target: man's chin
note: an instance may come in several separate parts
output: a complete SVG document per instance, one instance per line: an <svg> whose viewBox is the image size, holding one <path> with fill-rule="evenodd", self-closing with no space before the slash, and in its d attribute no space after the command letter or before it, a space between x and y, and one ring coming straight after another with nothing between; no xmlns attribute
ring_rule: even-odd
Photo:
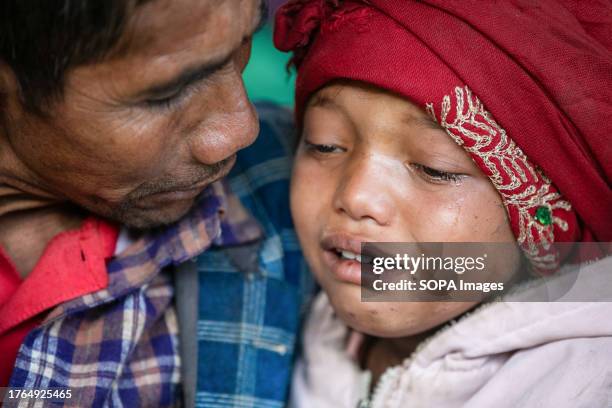
<svg viewBox="0 0 612 408"><path fill-rule="evenodd" d="M158 227L165 226L172 224L179 220L188 213L195 203L196 197L191 199L171 202L159 207L154 207L145 209L134 206L123 208L119 211L111 216L112 219L127 227L137 229L150 229Z"/></svg>

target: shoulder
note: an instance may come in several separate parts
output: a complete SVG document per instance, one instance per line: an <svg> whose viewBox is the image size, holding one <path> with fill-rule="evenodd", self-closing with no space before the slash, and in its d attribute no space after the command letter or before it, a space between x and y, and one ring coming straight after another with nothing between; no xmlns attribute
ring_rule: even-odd
<svg viewBox="0 0 612 408"><path fill-rule="evenodd" d="M513 394L507 398L514 401L512 406L533 406L550 407L575 406L606 406L612 399L612 337L579 337L553 342L518 352L511 357L484 388L490 390L489 394L500 395L509 384L513 384ZM478 397L473 400L479 401Z"/></svg>
<svg viewBox="0 0 612 408"><path fill-rule="evenodd" d="M261 258L265 260L266 265L265 270L272 276L277 276L304 288L309 288L311 284L295 232L290 212L289 197L289 190L293 157L293 143L295 132L291 110L274 104L264 103L256 105L260 119L260 130L258 138L252 145L238 152L235 166L227 178L230 189L239 199L248 212L257 220L263 231L263 237L261 249Z"/></svg>
<svg viewBox="0 0 612 408"><path fill-rule="evenodd" d="M237 157L237 168L247 170L253 167L272 160L291 158L293 154L293 149L296 131L294 125L292 112L290 109L271 103L256 103L256 107L259 118L259 122L260 128L258 137L252 145L238 152Z"/></svg>
<svg viewBox="0 0 612 408"><path fill-rule="evenodd" d="M231 189L260 222L273 224L278 233L283 229L292 229L289 210L289 186L293 156L293 150L295 134L291 110L271 103L255 104L259 115L260 127L259 136L253 144L237 153L236 163L228 178Z"/></svg>
<svg viewBox="0 0 612 408"><path fill-rule="evenodd" d="M290 407L295 408L315 406L323 408L340 407L356 407L364 393L363 388L369 381L369 373L361 370L357 363L352 359L347 351L347 341L354 333L335 314L327 296L324 292L320 292L314 300L303 331L302 346L302 351L297 361L293 376ZM333 381L329 381L329 375L332 371L335 375Z"/></svg>

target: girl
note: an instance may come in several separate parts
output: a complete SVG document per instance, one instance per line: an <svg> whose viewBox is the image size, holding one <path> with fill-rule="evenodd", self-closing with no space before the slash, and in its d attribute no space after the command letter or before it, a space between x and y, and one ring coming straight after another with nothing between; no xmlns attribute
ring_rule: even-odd
<svg viewBox="0 0 612 408"><path fill-rule="evenodd" d="M298 407L423 407L608 406L612 401L612 303L609 275L612 263L605 245L587 246L590 241L608 242L612 239L610 150L612 85L612 5L563 0L497 2L428 0L421 2L373 0L290 1L277 13L275 43L280 50L294 52L292 62L297 68L296 117L301 133L292 180L291 207L299 239L310 266L324 291L316 299L304 336L304 351L295 373L292 404ZM540 272L566 277L571 273L558 267L587 260L579 270L590 291L588 302L520 302L542 287L532 283L500 301L475 308L475 302L362 302L360 282L361 242L489 242L512 243L504 268L515 272L524 261Z"/></svg>

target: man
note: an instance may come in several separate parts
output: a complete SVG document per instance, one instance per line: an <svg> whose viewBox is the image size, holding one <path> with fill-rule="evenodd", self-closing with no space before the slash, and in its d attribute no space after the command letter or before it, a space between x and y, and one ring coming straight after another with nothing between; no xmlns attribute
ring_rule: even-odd
<svg viewBox="0 0 612 408"><path fill-rule="evenodd" d="M63 401L70 406L180 406L282 406L286 393L301 300L309 284L301 276L301 259L295 247L286 203L288 127L278 109L264 106L261 138L250 148L258 133L257 115L245 94L241 74L249 58L251 37L264 18L264 3L254 0L51 0L4 0L0 6L0 347L0 386L70 389L72 397Z"/></svg>

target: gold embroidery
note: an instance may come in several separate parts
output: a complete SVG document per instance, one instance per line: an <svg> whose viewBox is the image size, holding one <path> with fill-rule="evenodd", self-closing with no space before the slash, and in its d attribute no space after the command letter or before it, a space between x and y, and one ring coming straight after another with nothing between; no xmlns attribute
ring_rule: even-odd
<svg viewBox="0 0 612 408"><path fill-rule="evenodd" d="M449 121L449 115L453 113L451 97L447 95L443 98L440 114L440 124L454 140L472 155L473 159L478 158L487 169L489 177L501 196L510 218L516 213L518 229L517 241L527 256L536 267L550 270L558 265L558 255L552 248L554 241L554 225L564 231L568 230L567 222L555 214L555 210L571 211L570 203L564 200L541 170L532 164L524 153L495 121L477 97L466 87L455 87L455 117ZM537 221L534 215L538 207L546 207L552 215L552 222L548 225L544 225ZM438 122L433 103L427 103L426 110Z"/></svg>

